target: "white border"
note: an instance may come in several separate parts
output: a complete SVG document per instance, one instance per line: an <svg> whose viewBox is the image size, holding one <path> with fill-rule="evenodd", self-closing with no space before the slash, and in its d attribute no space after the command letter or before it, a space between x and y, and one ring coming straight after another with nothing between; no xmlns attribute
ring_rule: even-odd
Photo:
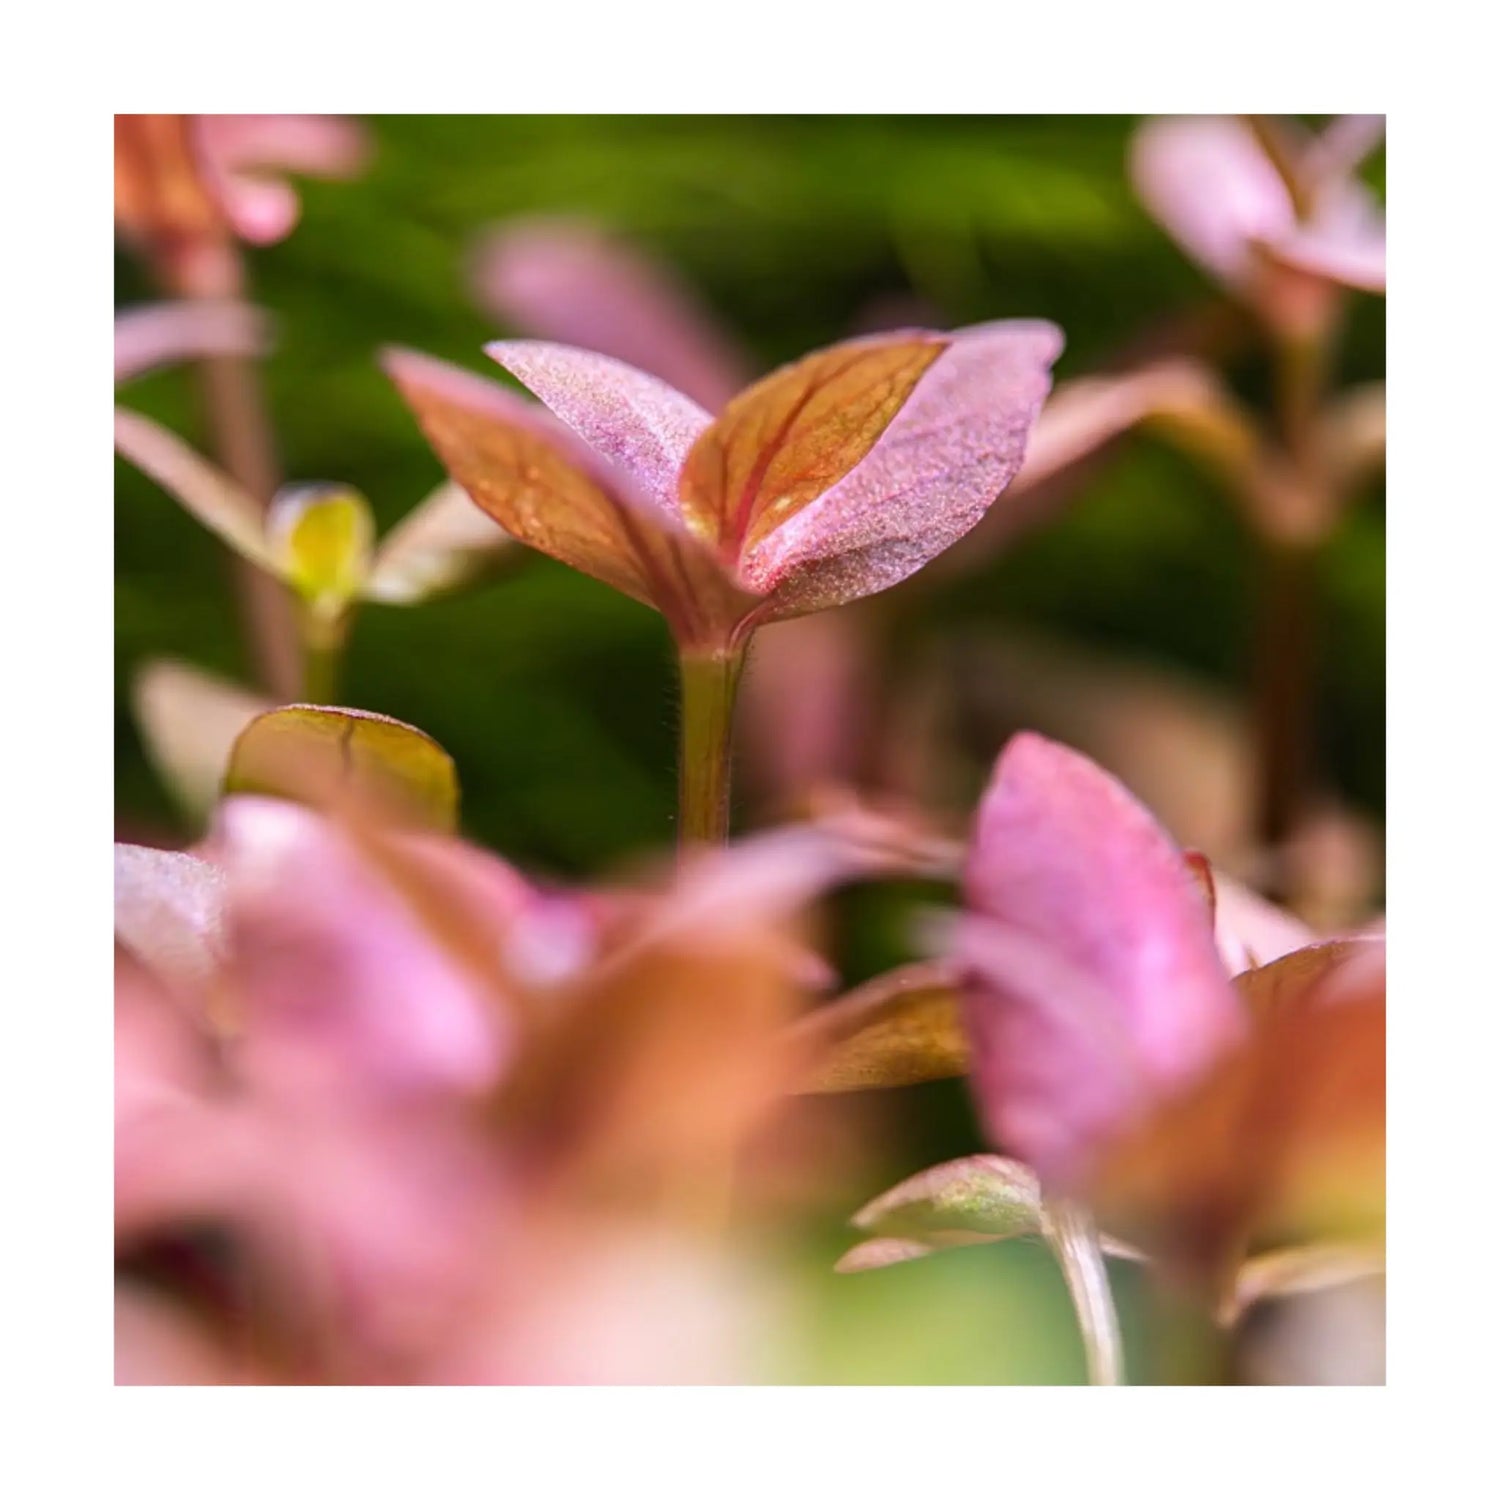
<svg viewBox="0 0 1500 1500"><path fill-rule="evenodd" d="M199 3L13 16L6 167L8 331L6 848L10 863L4 1098L8 1164L4 1329L8 1492L28 1495L453 1495L478 1492L680 1494L1022 1492L1237 1496L1358 1494L1422 1483L1423 1492L1469 1494L1483 1472L1495 1328L1495 985L1483 940L1494 928L1496 548L1493 173L1491 50L1455 6L1429 5L1394 33L1392 12L1346 4L976 6L928 1L910 9L799 4L486 7L434 3L383 12L275 3L230 10ZM118 109L893 112L1225 109L1387 108L1397 302L1392 314L1390 875L1393 907L1392 1392L1083 1393L1024 1390L115 1392L108 1387L107 1122L106 758L110 719L109 463L104 425L108 111Z"/></svg>

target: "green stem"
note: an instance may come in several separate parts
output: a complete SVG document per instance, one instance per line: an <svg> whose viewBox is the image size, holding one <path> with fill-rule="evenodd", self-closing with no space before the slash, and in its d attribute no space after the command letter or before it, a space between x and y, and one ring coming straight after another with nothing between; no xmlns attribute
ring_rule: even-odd
<svg viewBox="0 0 1500 1500"><path fill-rule="evenodd" d="M1076 1203L1060 1200L1046 1204L1045 1235L1062 1269L1083 1337L1090 1385L1119 1385L1125 1383L1122 1340L1097 1229L1089 1213Z"/></svg>
<svg viewBox="0 0 1500 1500"><path fill-rule="evenodd" d="M347 615L330 617L305 608L300 616L302 659L300 698L303 702L325 706L334 704L339 680L343 651L347 635Z"/></svg>
<svg viewBox="0 0 1500 1500"><path fill-rule="evenodd" d="M743 646L702 650L683 649L679 660L682 689L679 773L679 846L724 844L728 838L730 798L732 722L737 688L744 660Z"/></svg>

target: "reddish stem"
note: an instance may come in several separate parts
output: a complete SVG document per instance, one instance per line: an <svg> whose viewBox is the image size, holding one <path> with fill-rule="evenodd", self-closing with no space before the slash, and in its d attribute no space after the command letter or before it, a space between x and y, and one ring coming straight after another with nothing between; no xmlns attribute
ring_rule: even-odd
<svg viewBox="0 0 1500 1500"><path fill-rule="evenodd" d="M240 355L217 355L200 360L196 369L199 391L211 437L211 447L220 466L263 506L268 507L281 479L259 374L252 360ZM259 680L274 695L288 702L297 695L302 671L300 648L293 605L280 582L236 556L231 565L242 625ZM244 270L238 248L230 241L201 246L175 258L166 278L176 294L190 300L218 300L243 296Z"/></svg>

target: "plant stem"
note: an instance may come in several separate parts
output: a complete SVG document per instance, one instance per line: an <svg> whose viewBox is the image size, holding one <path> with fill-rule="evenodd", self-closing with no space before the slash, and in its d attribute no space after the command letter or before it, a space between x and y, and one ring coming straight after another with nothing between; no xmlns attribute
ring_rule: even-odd
<svg viewBox="0 0 1500 1500"><path fill-rule="evenodd" d="M215 355L199 360L196 370L200 396L211 435L211 446L220 466L264 507L268 506L280 482L270 425L260 381L253 361L240 355ZM297 631L293 607L280 583L237 556L231 563L243 629L260 682L276 696L288 701L297 691L300 673ZM244 295L244 268L237 247L229 242L201 247L199 253L181 257L166 274L174 293L189 300L217 300Z"/></svg>
<svg viewBox="0 0 1500 1500"><path fill-rule="evenodd" d="M1262 530L1253 686L1258 772L1257 839L1272 858L1265 892L1274 899L1287 900L1292 886L1285 864L1285 848L1301 823L1313 769L1317 560L1329 513L1328 484L1317 442L1317 418L1327 368L1328 348L1326 337L1287 337L1277 351L1277 416L1298 509L1284 530Z"/></svg>
<svg viewBox="0 0 1500 1500"><path fill-rule="evenodd" d="M327 706L335 702L344 645L347 633L347 615L330 618L305 608L301 616L301 654L300 697L303 702Z"/></svg>
<svg viewBox="0 0 1500 1500"><path fill-rule="evenodd" d="M1285 847L1301 822L1311 770L1313 729L1316 551L1305 545L1267 537L1261 544L1253 694L1258 770L1258 834L1260 843L1273 856L1265 886L1272 899L1286 899L1290 888L1284 858Z"/></svg>
<svg viewBox="0 0 1500 1500"><path fill-rule="evenodd" d="M727 841L729 824L732 730L735 697L744 660L744 647L724 647L706 650L683 649L679 660L682 690L679 772L679 847L722 844Z"/></svg>
<svg viewBox="0 0 1500 1500"><path fill-rule="evenodd" d="M1076 1203L1060 1200L1047 1203L1044 1219L1046 1237L1060 1265L1075 1309L1085 1350L1090 1385L1119 1385L1125 1383L1122 1341L1098 1232L1089 1213Z"/></svg>
<svg viewBox="0 0 1500 1500"><path fill-rule="evenodd" d="M1261 115L1250 115L1246 118L1259 143L1274 167L1286 188L1298 218L1306 219L1312 207L1304 174L1299 165L1297 143L1288 133L1284 118Z"/></svg>

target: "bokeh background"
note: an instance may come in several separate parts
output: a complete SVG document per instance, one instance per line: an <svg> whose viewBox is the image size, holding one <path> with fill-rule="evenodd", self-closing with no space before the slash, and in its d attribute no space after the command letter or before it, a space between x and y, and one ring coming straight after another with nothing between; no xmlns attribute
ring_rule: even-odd
<svg viewBox="0 0 1500 1500"><path fill-rule="evenodd" d="M252 256L252 298L275 314L279 339L265 372L283 468L289 478L351 481L389 525L438 482L439 466L374 361L382 343L402 343L484 370L483 341L509 331L475 305L465 268L478 232L520 214L586 215L672 263L764 368L840 337L884 308L915 298L941 326L1007 316L1048 316L1068 334L1059 379L1109 366L1214 312L1217 295L1135 202L1125 170L1129 117L375 117L376 158L356 182L303 184L303 222L287 242ZM413 610L365 608L355 625L342 699L423 726L452 752L463 780L465 832L534 871L565 878L593 876L669 842L674 801L675 683L665 631L649 611L546 559L530 558L509 576L476 593ZM1215 486L1178 454L1142 435L1116 445L1073 489L1066 506L978 569L925 594L909 628L973 642L1030 632L1174 667L1238 695L1247 671L1255 574L1242 523ZM915 1169L980 1146L960 1085L944 1083L840 1108L862 1145L835 1195L810 1206L787 1252L790 1294L805 1303L807 1347L796 1352L795 1378L823 1381L1072 1381L1082 1372L1065 1296L1050 1258L1032 1246L976 1247L862 1277L833 1277L830 1263L854 1239L842 1222L865 1199ZM171 655L246 681L221 548L137 471L119 464L116 505L117 821L122 835L163 844L192 837L146 759L130 713L129 682L144 661ZM1318 726L1320 766L1338 795L1379 829L1384 807L1384 518L1379 492L1356 509L1323 560ZM926 891L886 890L847 897L837 927L845 976L853 980L907 954ZM205 444L190 379L175 370L133 384L127 403ZM1354 299L1338 381L1384 376L1384 302ZM951 796L958 807L976 790L1004 728L979 715L968 727ZM1262 402L1265 371L1247 344L1229 366L1241 395ZM115 268L120 306L155 295L137 265L122 253ZM1129 1342L1138 1310L1128 1273L1119 1285Z"/></svg>

